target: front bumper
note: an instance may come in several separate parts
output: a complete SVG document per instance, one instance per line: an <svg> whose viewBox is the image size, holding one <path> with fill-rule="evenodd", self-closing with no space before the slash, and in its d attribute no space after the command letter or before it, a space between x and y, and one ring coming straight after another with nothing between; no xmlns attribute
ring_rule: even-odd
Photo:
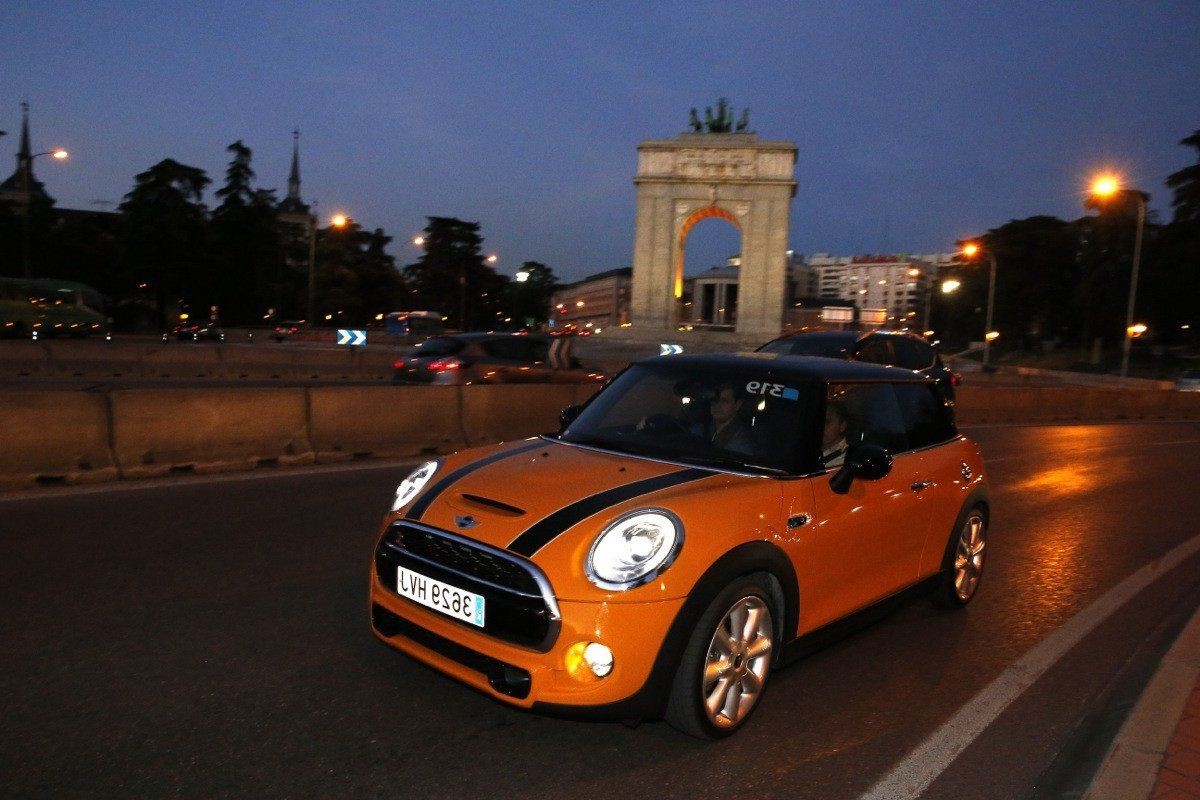
<svg viewBox="0 0 1200 800"><path fill-rule="evenodd" d="M673 622L683 605L684 599L639 603L557 601L562 620L556 637L543 652L502 641L405 599L383 584L373 569L370 592L372 629L380 639L414 658L505 703L524 708L540 706L568 713L619 707L644 692ZM599 642L613 650L613 671L606 677L580 680L567 671L567 650L576 642ZM639 706L654 707L660 698L639 697Z"/></svg>

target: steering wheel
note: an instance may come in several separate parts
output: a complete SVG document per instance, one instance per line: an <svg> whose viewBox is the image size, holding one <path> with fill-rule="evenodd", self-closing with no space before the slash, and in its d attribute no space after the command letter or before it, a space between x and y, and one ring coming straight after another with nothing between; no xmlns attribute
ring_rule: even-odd
<svg viewBox="0 0 1200 800"><path fill-rule="evenodd" d="M667 413L655 413L643 419L638 426L638 430L658 434L678 434L687 433L687 429L681 421Z"/></svg>

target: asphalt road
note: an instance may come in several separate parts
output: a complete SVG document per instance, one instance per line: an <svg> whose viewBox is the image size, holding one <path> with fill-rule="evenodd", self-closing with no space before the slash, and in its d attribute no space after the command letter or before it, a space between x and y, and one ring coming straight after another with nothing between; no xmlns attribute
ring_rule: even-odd
<svg viewBox="0 0 1200 800"><path fill-rule="evenodd" d="M0 796L7 798L140 797L397 797L408 798L721 797L858 798L1027 653L1140 568L1199 535L1200 425L1192 422L1092 426L991 427L969 431L983 446L994 486L991 557L980 596L964 613L935 610L924 598L907 603L883 620L775 674L762 706L746 730L716 745L691 739L658 722L635 727L544 718L505 708L376 642L367 627L365 591L372 536L404 466L397 464L271 473L90 489L54 489L0 499ZM1200 557L1190 557L1109 615L1010 704L936 774L924 795L935 799L1073 797L1170 639L1200 602Z"/></svg>

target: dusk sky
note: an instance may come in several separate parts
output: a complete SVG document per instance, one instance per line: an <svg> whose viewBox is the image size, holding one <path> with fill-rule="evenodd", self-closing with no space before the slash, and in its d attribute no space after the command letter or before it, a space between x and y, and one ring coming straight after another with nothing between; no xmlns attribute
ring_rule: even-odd
<svg viewBox="0 0 1200 800"><path fill-rule="evenodd" d="M70 161L37 160L36 173L61 207L115 208L140 172L167 156L204 169L220 185L230 143L239 138L252 148L259 185L285 193L294 127L300 129L303 196L326 218L336 210L397 237L391 251L402 265L416 258L409 240L432 214L476 221L508 275L525 259L546 262L563 280L631 264L636 143L685 131L689 110L727 96L761 138L793 140L799 147L790 247L802 253L932 252L949 250L956 240L1032 214L1079 217L1088 176L1108 165L1152 195L1151 208L1168 220L1170 195L1162 181L1196 157L1177 142L1200 127L1200 2L1040 2L547 3L60 2L7 0L0 5L0 124L1 180L15 164L21 101L29 101L34 148L67 147ZM713 265L740 247L733 227L715 219L698 225L688 245L688 274Z"/></svg>

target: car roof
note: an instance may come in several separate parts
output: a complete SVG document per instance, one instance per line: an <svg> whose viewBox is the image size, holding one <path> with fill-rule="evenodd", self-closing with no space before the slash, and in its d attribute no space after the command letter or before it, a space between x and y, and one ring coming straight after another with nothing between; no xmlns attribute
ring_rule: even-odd
<svg viewBox="0 0 1200 800"><path fill-rule="evenodd" d="M927 377L906 368L814 356L803 356L764 352L656 356L636 362L657 365L693 365L700 368L725 369L735 368L756 369L769 368L773 373L796 379L805 379L829 382L844 381L888 381L927 382Z"/></svg>

